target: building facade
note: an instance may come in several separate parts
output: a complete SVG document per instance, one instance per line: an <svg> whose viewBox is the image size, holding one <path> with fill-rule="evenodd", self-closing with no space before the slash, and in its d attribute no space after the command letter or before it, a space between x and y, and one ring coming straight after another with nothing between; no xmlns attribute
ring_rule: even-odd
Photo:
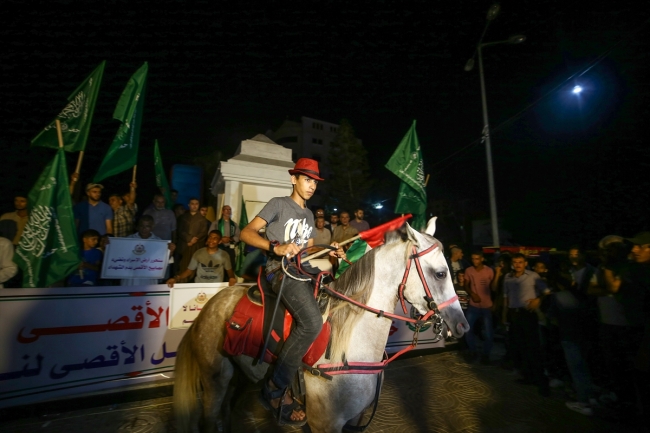
<svg viewBox="0 0 650 433"><path fill-rule="evenodd" d="M270 137L276 143L287 148L291 149L293 162L302 157L311 158L319 162L319 166L322 178L331 179L331 171L328 164L328 158L331 144L336 137L338 131L339 125L321 120L303 116L299 121L289 120L285 120L276 131L268 131L266 135ZM309 202L309 207L313 209L324 205L323 195L327 187L327 182L325 182L317 189L316 193Z"/></svg>

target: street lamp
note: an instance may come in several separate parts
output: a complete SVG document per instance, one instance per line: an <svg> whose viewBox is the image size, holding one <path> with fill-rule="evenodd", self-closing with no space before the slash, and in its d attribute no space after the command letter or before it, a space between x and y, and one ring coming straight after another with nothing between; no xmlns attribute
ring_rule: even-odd
<svg viewBox="0 0 650 433"><path fill-rule="evenodd" d="M500 44L517 44L525 41L526 37L523 35L518 35L512 36L506 40L484 43L483 40L490 22L495 19L499 12L500 8L500 4L493 4L488 11L486 19L487 21L473 57L469 59L465 66L465 71L471 71L474 66L474 57L478 52L480 82L481 88L483 119L484 125L482 134L485 142L488 178L493 245L500 248L500 241L498 227L497 211L491 147L485 87L482 59L482 48L488 46Z"/></svg>

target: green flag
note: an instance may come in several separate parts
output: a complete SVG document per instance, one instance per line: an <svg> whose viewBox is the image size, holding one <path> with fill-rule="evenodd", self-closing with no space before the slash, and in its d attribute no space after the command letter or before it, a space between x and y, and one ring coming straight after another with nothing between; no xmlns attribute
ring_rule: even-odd
<svg viewBox="0 0 650 433"><path fill-rule="evenodd" d="M353 264L357 261L369 250L368 245L363 239L356 239L352 244L346 252L346 257L349 262ZM339 278L342 273L351 266L345 261L341 261L338 268L335 278Z"/></svg>
<svg viewBox="0 0 650 433"><path fill-rule="evenodd" d="M122 123L93 181L98 182L106 178L130 169L137 164L138 151L146 82L148 69L146 61L143 66L135 72L128 82L117 104L113 117Z"/></svg>
<svg viewBox="0 0 650 433"><path fill-rule="evenodd" d="M422 153L416 131L416 121L414 120L412 125L385 166L389 170L402 180L401 182L396 203L395 212L403 214L410 213L414 215L412 225L416 230L421 230L425 227L427 198L425 184Z"/></svg>
<svg viewBox="0 0 650 433"><path fill-rule="evenodd" d="M173 203L172 202L171 198L169 185L165 173L159 148L158 141L155 139L154 157L156 184L165 198L166 206L167 209L171 209Z"/></svg>
<svg viewBox="0 0 650 433"><path fill-rule="evenodd" d="M23 270L23 287L46 287L66 277L76 269L80 263L79 250L69 190L69 182L64 150L61 148L42 173L29 194L29 218L14 256L14 261Z"/></svg>
<svg viewBox="0 0 650 433"><path fill-rule="evenodd" d="M237 246L236 255L236 260L235 273L239 276L245 257L245 243L240 241ZM248 224L248 220L245 202L242 195L241 212L239 222L240 231L244 229Z"/></svg>
<svg viewBox="0 0 650 433"><path fill-rule="evenodd" d="M69 102L54 120L49 124L31 141L31 145L55 148L59 147L55 123L56 119L60 120L64 145L64 149L69 152L83 151L86 145L95 106L106 62L104 60L68 98Z"/></svg>

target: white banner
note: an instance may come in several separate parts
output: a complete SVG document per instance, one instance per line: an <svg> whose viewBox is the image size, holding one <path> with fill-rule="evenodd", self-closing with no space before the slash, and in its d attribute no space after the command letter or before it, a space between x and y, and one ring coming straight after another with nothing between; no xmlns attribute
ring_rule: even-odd
<svg viewBox="0 0 650 433"><path fill-rule="evenodd" d="M189 328L210 298L228 286L228 283L222 283L215 283L203 284L199 287L194 283L175 284L170 293L170 314L169 329L185 329Z"/></svg>
<svg viewBox="0 0 650 433"><path fill-rule="evenodd" d="M101 278L110 279L129 279L140 278L159 279L164 278L169 258L169 252L168 247L169 241L165 240L156 240L133 238L111 238L105 252L102 267Z"/></svg>
<svg viewBox="0 0 650 433"><path fill-rule="evenodd" d="M170 291L166 285L123 287L94 287L35 289L0 289L0 316L2 320L0 331L0 407L28 404L61 397L66 397L172 377L178 345L184 334L210 297L227 287L227 283L197 284L177 284L172 293L173 301L170 306ZM393 321L386 349L389 353L398 351L412 342L413 330L402 321ZM444 347L444 340L433 344L431 330L426 329L420 332L418 348ZM402 308L398 305L395 313L400 313Z"/></svg>
<svg viewBox="0 0 650 433"><path fill-rule="evenodd" d="M167 378L173 371L177 347L185 331L167 329L169 292L165 285L152 286L33 289L0 289L0 316L3 322L0 333L0 407L19 405L113 387L126 386L139 382Z"/></svg>

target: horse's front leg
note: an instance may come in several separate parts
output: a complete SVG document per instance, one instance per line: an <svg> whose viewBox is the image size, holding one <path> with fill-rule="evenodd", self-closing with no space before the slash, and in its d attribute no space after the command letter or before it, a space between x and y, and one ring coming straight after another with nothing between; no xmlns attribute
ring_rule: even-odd
<svg viewBox="0 0 650 433"><path fill-rule="evenodd" d="M202 400L203 404L203 431L207 433L218 432L218 418L228 390L228 386L234 374L234 366L230 359L226 357L218 356L222 359L216 361L216 368L206 371L202 378L201 382L203 386Z"/></svg>
<svg viewBox="0 0 650 433"><path fill-rule="evenodd" d="M375 375L343 375L335 376L331 382L321 378L316 378L310 375L305 376L307 391L307 409L308 423L313 433L340 433L345 424L355 425L361 417L364 411L373 401L376 385Z"/></svg>

